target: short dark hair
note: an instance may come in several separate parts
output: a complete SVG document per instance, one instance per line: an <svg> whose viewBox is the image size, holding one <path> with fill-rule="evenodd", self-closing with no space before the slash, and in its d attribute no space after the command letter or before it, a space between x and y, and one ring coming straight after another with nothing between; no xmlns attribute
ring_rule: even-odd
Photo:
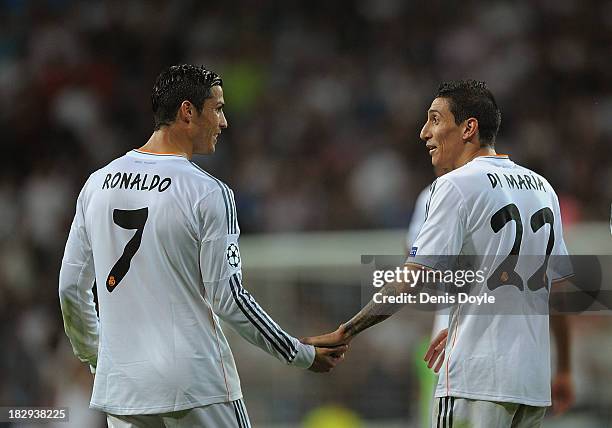
<svg viewBox="0 0 612 428"><path fill-rule="evenodd" d="M171 124L175 120L179 108L183 101L190 101L200 114L205 100L211 97L211 88L217 85L222 87L222 81L218 74L203 67L186 64L172 66L161 72L156 79L151 96L154 119L154 129L158 130L162 126Z"/></svg>
<svg viewBox="0 0 612 428"><path fill-rule="evenodd" d="M478 120L479 134L479 138L481 145L490 146L494 145L496 136L501 123L501 114L494 97L492 93L488 88L485 82L473 80L459 80L440 83L436 97L446 98L449 102L450 110L454 116L456 124L458 125L472 116Z"/></svg>

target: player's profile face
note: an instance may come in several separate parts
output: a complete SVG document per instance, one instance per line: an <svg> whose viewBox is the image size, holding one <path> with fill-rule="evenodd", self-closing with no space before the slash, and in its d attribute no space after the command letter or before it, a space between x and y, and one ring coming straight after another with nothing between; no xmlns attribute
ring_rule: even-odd
<svg viewBox="0 0 612 428"><path fill-rule="evenodd" d="M194 130L193 137L193 141L194 153L201 154L209 154L214 153L218 137L223 129L227 128L228 124L224 114L223 108L224 104L223 91L221 86L213 86L211 89L211 97L206 99L200 114L196 112L193 119L193 126Z"/></svg>
<svg viewBox="0 0 612 428"><path fill-rule="evenodd" d="M454 116L450 110L449 101L444 98L436 98L433 101L427 113L427 120L422 129L419 137L426 142L426 146L432 159L432 165L439 170L445 172L456 168L456 163L462 153L464 146L460 127L455 122Z"/></svg>

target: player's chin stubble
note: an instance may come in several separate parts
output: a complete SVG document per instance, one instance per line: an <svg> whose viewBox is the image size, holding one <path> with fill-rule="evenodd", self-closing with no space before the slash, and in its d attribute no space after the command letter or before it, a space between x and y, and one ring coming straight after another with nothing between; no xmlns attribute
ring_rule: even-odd
<svg viewBox="0 0 612 428"><path fill-rule="evenodd" d="M433 166L442 167L441 162L443 158L444 152L444 144L440 142L436 148L435 152L432 156L432 164Z"/></svg>

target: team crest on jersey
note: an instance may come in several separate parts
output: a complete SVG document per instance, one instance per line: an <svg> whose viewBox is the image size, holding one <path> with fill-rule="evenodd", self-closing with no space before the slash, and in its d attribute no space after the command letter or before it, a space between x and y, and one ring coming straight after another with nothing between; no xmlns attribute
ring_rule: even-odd
<svg viewBox="0 0 612 428"><path fill-rule="evenodd" d="M228 262L230 266L235 268L239 266L240 262L240 255L238 246L234 243L231 243L228 247L227 249L226 256Z"/></svg>
<svg viewBox="0 0 612 428"><path fill-rule="evenodd" d="M418 247L414 246L413 246L410 251L409 256L411 257L415 257L417 253Z"/></svg>

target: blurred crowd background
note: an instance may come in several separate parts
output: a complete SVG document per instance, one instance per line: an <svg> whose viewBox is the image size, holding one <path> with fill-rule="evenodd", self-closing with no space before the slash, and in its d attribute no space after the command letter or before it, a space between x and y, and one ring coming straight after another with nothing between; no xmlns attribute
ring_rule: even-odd
<svg viewBox="0 0 612 428"><path fill-rule="evenodd" d="M44 405L88 402L90 375L72 355L63 332L56 293L59 266L78 191L91 172L147 140L152 130L150 94L154 78L166 66L184 62L204 65L222 74L229 127L221 136L215 156L194 160L234 188L242 234L400 228L408 226L415 197L433 178L429 157L418 135L440 80L463 78L487 80L504 115L496 149L548 178L560 196L566 228L577 222L608 221L612 196L612 82L610 75L612 36L612 1L596 0L470 1L419 1L381 0L295 2L238 0L220 2L124 0L120 1L0 0L0 125L4 160L0 177L0 405ZM408 369L396 363L380 367L373 354L361 358L361 367L392 373L385 377L408 397L415 394ZM409 420L414 408L394 405L391 391L380 402L360 408L360 415L375 418L388 414ZM265 402L252 411L264 420L293 422L301 413L266 412ZM330 308L316 304L302 316L330 320L332 328L339 315ZM279 319L298 326L291 312ZM243 373L244 390L249 390L249 373ZM347 316L359 305L357 301L342 313ZM276 304L272 295L265 306Z"/></svg>

